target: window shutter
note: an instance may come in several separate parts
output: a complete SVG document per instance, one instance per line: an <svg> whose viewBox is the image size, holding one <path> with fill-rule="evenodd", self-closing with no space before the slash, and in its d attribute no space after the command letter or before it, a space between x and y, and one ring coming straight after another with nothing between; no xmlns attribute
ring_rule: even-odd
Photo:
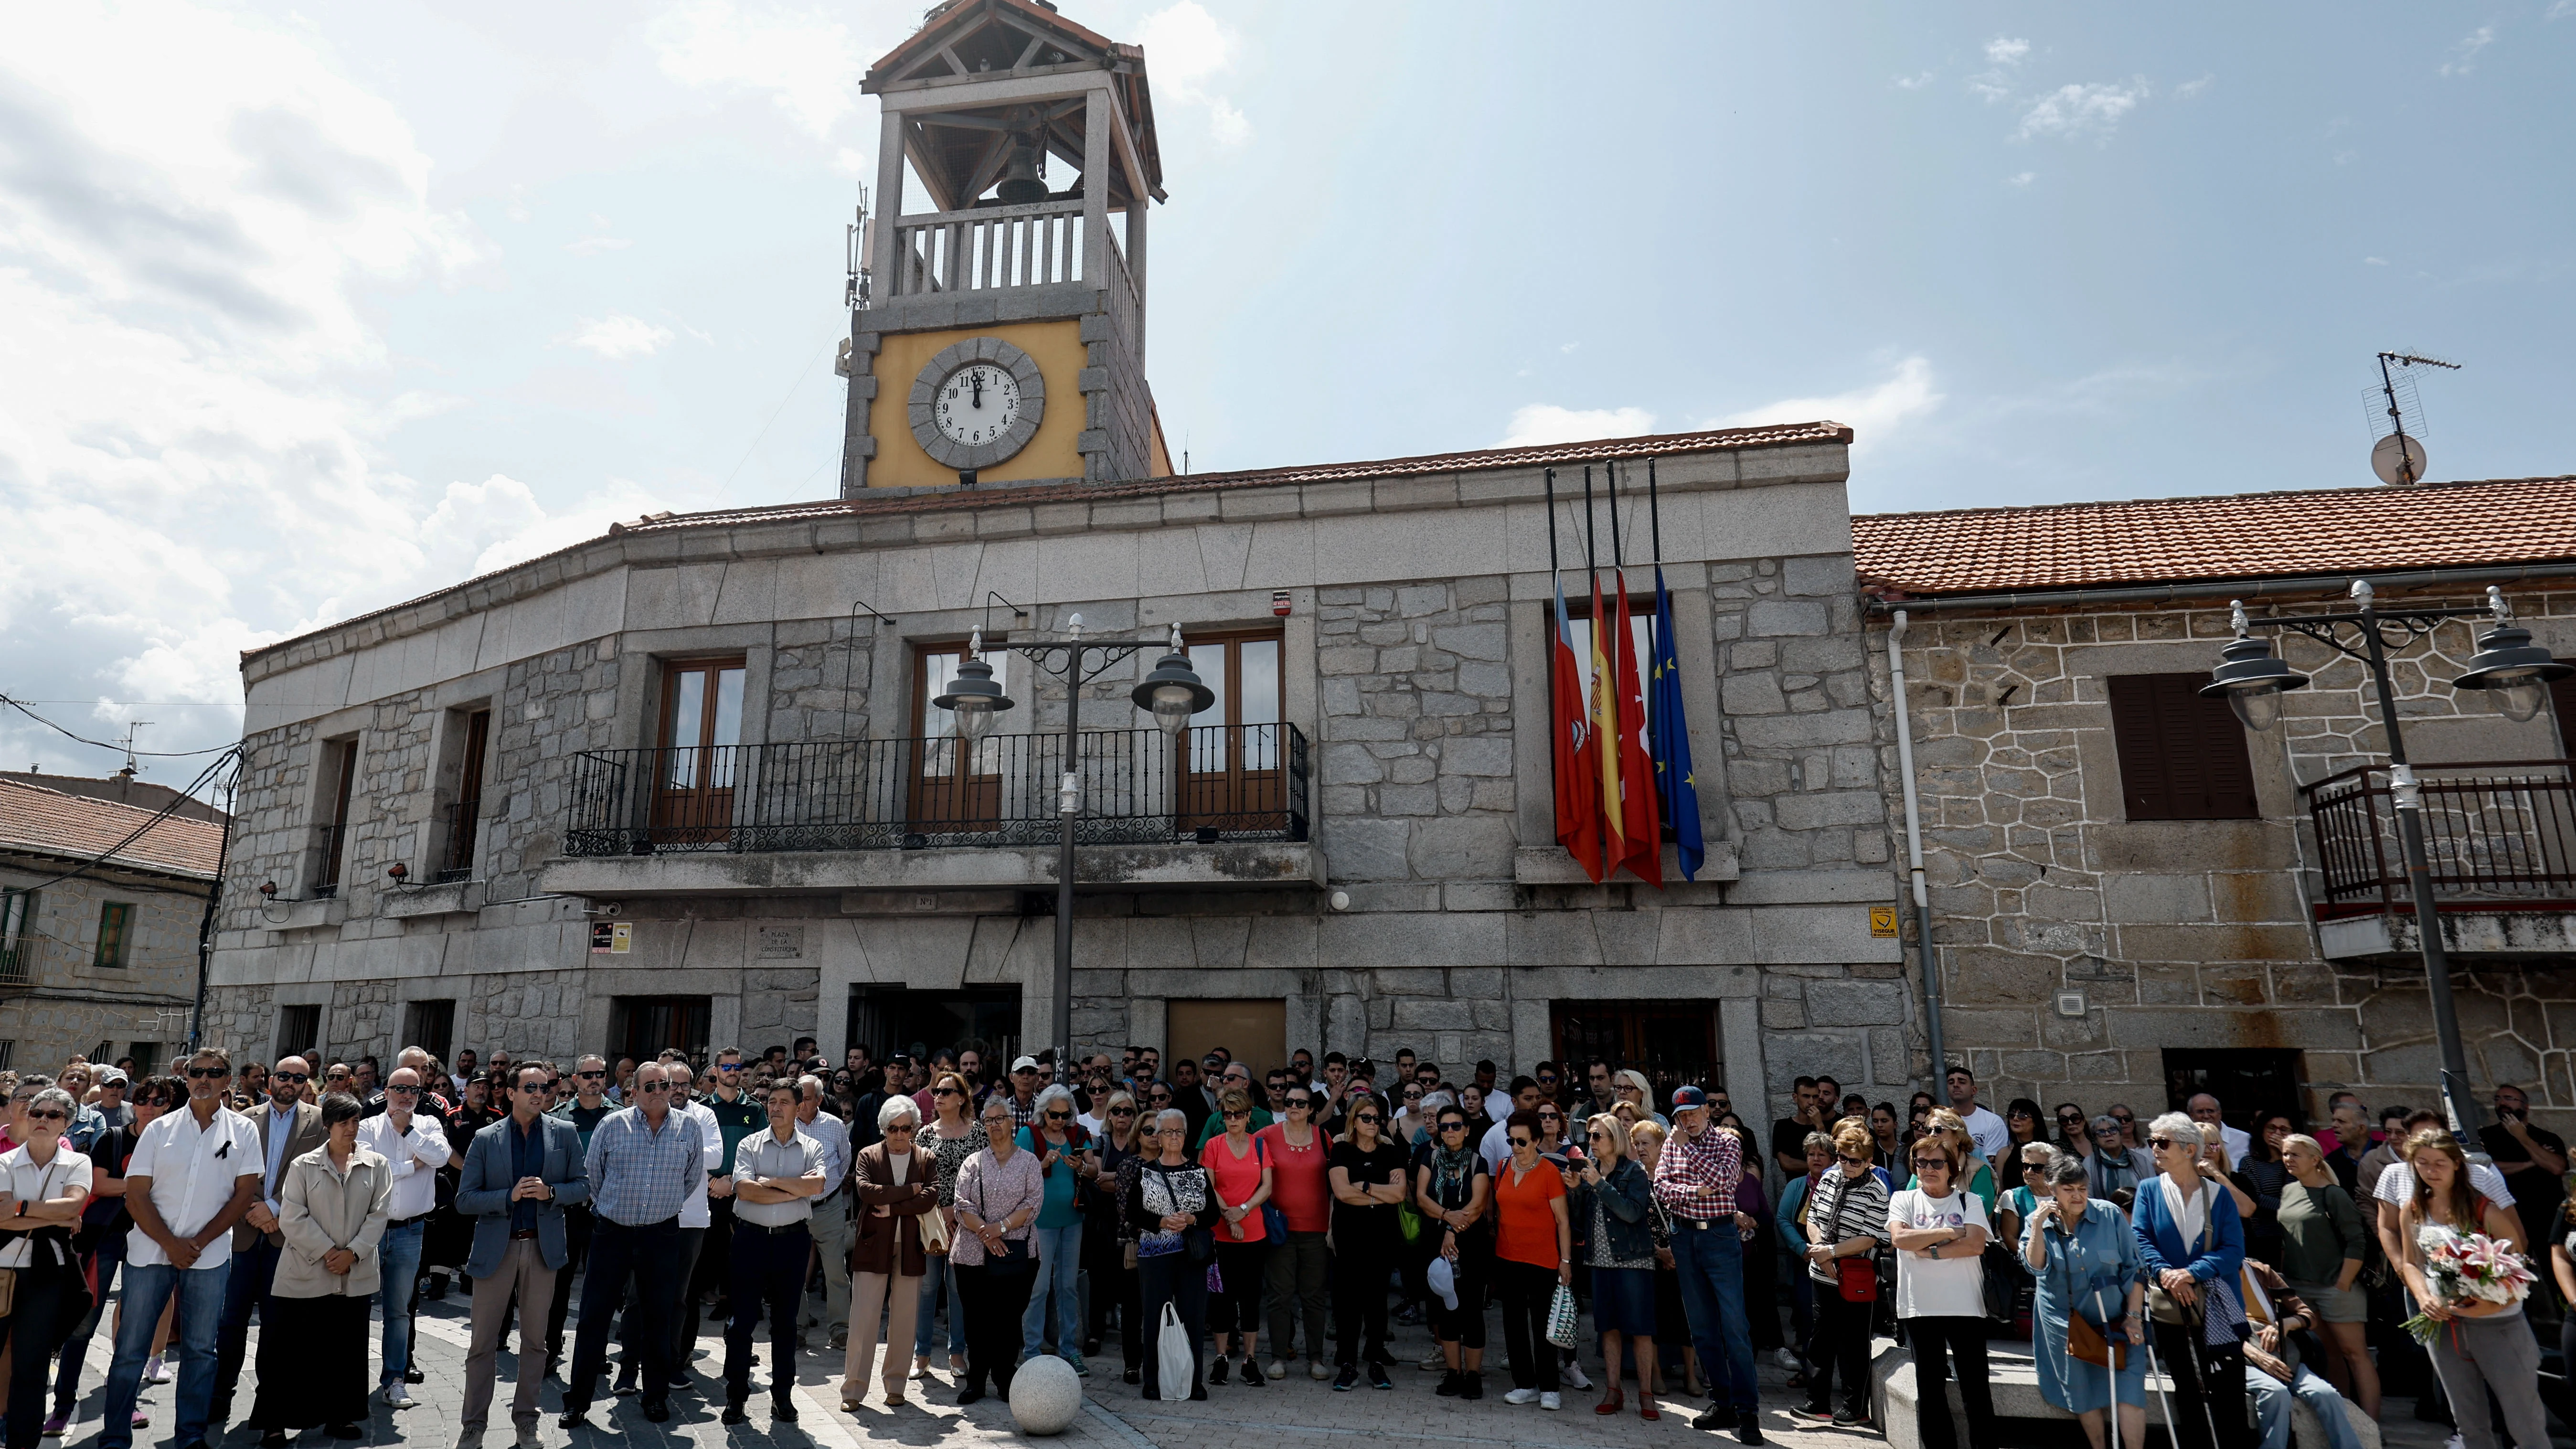
<svg viewBox="0 0 2576 1449"><path fill-rule="evenodd" d="M2109 677L2107 681L2115 746L2120 762L2124 808L2130 820L2174 820L2259 818L2244 730L2224 701L2201 698L2198 691L2207 678L2197 673Z"/></svg>

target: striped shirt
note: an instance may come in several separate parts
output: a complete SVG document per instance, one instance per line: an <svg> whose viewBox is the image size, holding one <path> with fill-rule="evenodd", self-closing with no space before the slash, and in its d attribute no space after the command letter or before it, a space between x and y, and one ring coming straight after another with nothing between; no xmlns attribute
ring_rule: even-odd
<svg viewBox="0 0 2576 1449"><path fill-rule="evenodd" d="M658 1132L647 1125L642 1107L620 1109L603 1117L594 1129L586 1158L592 1211L623 1226L640 1227L677 1217L688 1200L705 1192L705 1138L699 1121L684 1113L668 1111Z"/></svg>
<svg viewBox="0 0 2576 1449"><path fill-rule="evenodd" d="M1885 1181L1877 1171L1864 1171L1858 1179L1849 1178L1838 1168L1828 1168L1819 1178L1808 1211L1807 1232L1810 1243L1833 1246L1855 1237L1874 1237L1882 1246L1891 1243L1888 1213L1889 1194ZM1834 1259L1820 1263L1808 1260L1808 1277L1819 1283L1837 1282L1838 1267Z"/></svg>
<svg viewBox="0 0 2576 1449"><path fill-rule="evenodd" d="M1710 1124L1693 1139L1676 1132L1662 1150L1653 1184L1655 1198L1670 1214L1705 1222L1733 1216L1742 1170L1740 1142L1735 1134ZM1705 1196L1702 1188L1714 1189Z"/></svg>

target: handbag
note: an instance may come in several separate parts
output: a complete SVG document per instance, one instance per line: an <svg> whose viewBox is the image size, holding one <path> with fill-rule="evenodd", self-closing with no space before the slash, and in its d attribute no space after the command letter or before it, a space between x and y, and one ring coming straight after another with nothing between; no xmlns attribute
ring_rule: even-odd
<svg viewBox="0 0 2576 1449"><path fill-rule="evenodd" d="M1879 1280L1876 1264L1868 1257L1846 1256L1836 1259L1837 1285L1841 1301L1852 1303L1874 1303L1879 1295Z"/></svg>
<svg viewBox="0 0 2576 1449"><path fill-rule="evenodd" d="M1265 1200L1261 1207L1261 1216L1264 1228L1265 1240L1274 1244L1284 1244L1288 1239L1289 1230L1282 1210L1272 1201ZM1256 1135L1252 1140L1255 1147L1257 1161L1266 1167L1266 1157L1262 1139Z"/></svg>
<svg viewBox="0 0 2576 1449"><path fill-rule="evenodd" d="M944 1215L938 1208L934 1208L919 1215L919 1228L923 1252L928 1255L943 1255L951 1252L952 1238Z"/></svg>
<svg viewBox="0 0 2576 1449"><path fill-rule="evenodd" d="M1573 1349L1577 1340L1576 1305L1571 1289L1560 1282L1552 1297L1545 1336L1550 1343L1561 1349Z"/></svg>
<svg viewBox="0 0 2576 1449"><path fill-rule="evenodd" d="M986 1250L984 1266L989 1273L1007 1276L1026 1271L1033 1272L1036 1266L1032 1242L1027 1238L1014 1239L1006 1237L998 1251ZM979 1176L977 1187L977 1217L988 1223L994 1221L986 1210L983 1183Z"/></svg>

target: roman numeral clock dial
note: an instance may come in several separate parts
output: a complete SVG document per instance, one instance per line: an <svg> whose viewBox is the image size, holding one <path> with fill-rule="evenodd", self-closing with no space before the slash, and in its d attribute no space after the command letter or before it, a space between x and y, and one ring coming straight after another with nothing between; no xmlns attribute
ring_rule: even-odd
<svg viewBox="0 0 2576 1449"><path fill-rule="evenodd" d="M964 475L1001 464L1019 454L1035 436L1044 416L1046 383L1035 361L1024 350L993 337L976 337L955 343L932 358L916 377L909 399L909 420L914 439L928 456Z"/></svg>

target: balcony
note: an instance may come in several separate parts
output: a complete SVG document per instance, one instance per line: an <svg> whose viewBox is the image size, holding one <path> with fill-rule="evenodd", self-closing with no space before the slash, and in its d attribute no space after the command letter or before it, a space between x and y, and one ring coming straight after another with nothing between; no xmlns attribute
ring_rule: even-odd
<svg viewBox="0 0 2576 1449"><path fill-rule="evenodd" d="M2564 759L2417 766L2426 853L2445 945L2454 954L2489 960L2576 957L2576 765ZM2360 961L2413 959L2420 946L2387 767L2365 765L2303 787L2317 841L2323 890L2315 909L2327 957Z"/></svg>
<svg viewBox="0 0 2576 1449"><path fill-rule="evenodd" d="M575 758L562 858L545 869L545 889L599 897L683 892L963 891L1052 886L1056 879L1064 739L1051 734L996 736L968 746L952 738L824 741L768 745L585 752ZM1317 885L1323 866L1310 845L1308 742L1293 725L1193 727L1178 742L1153 729L1085 732L1074 761L1083 796L1076 827L1078 881L1114 887Z"/></svg>

